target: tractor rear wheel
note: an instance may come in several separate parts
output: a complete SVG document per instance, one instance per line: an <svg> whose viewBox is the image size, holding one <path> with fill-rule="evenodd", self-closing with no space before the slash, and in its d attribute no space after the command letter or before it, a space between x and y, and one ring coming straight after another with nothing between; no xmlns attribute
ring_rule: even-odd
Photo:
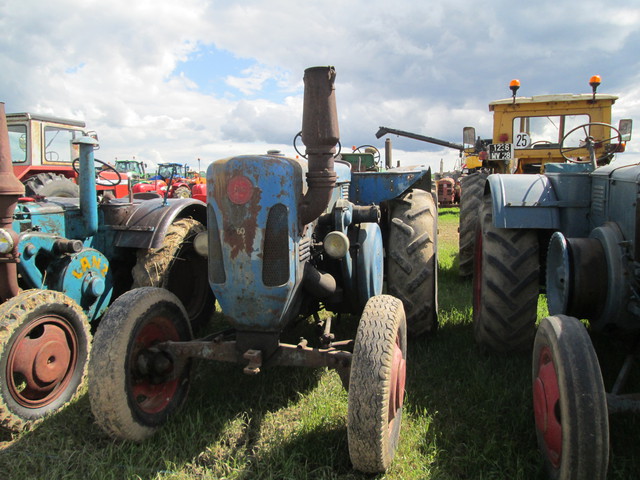
<svg viewBox="0 0 640 480"><path fill-rule="evenodd" d="M390 203L390 217L387 248L387 289L390 294L402 300L404 306L409 334L418 335L427 332L434 332L437 328L437 209L435 201L431 194L422 190L414 189Z"/></svg>
<svg viewBox="0 0 640 480"><path fill-rule="evenodd" d="M550 479L572 480L589 479L602 480L606 478L609 448L609 435L606 393L596 354L586 329L576 318L560 315L544 318L538 329L534 343L532 369L533 377L533 401L537 439Z"/></svg>
<svg viewBox="0 0 640 480"><path fill-rule="evenodd" d="M0 426L13 430L20 430L41 420L47 415L59 410L75 397L86 376L87 362L91 345L91 337L88 319L79 306L70 298L60 292L45 290L27 290L0 305Z"/></svg>
<svg viewBox="0 0 640 480"><path fill-rule="evenodd" d="M79 197L79 186L70 179L62 175L49 172L45 172L33 176L24 181L26 196L62 197L71 198Z"/></svg>
<svg viewBox="0 0 640 480"><path fill-rule="evenodd" d="M198 331L208 320L215 309L215 298L208 282L207 261L195 252L193 245L193 239L197 233L204 231L205 227L199 222L190 218L183 218L175 221L169 226L162 245L156 249L138 250L137 255L137 261L132 271L134 281L132 288L147 286L166 288L177 296L186 309L194 331Z"/></svg>
<svg viewBox="0 0 640 480"><path fill-rule="evenodd" d="M475 236L476 232L487 174L483 173L475 173L470 175L461 177L460 181L461 185L460 213L459 228L459 275L463 277L470 277L473 273Z"/></svg>
<svg viewBox="0 0 640 480"><path fill-rule="evenodd" d="M349 382L348 403L348 442L350 457L355 469L365 472L383 472L389 467L398 446L402 415L406 375L407 329L403 306L400 300L388 295L379 295L369 299L362 314L356 335Z"/></svg>
<svg viewBox="0 0 640 480"><path fill-rule="evenodd" d="M103 318L95 335L93 353L89 365L89 397L93 414L98 424L111 436L139 442L152 435L182 404L186 398L189 385L190 361L180 362L153 346L166 341L189 341L192 337L188 317L178 298L167 290L151 287L145 287L126 292L113 303Z"/></svg>
<svg viewBox="0 0 640 480"><path fill-rule="evenodd" d="M504 352L531 348L534 334L539 288L539 269L538 240L535 231L524 229L507 229L497 228L493 225L491 197L487 196L484 200L476 242L475 267L473 283L473 316L475 341L481 346L497 351Z"/></svg>

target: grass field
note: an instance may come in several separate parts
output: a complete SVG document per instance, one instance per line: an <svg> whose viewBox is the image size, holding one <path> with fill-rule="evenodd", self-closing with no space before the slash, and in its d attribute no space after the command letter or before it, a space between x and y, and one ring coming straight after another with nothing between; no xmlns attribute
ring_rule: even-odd
<svg viewBox="0 0 640 480"><path fill-rule="evenodd" d="M389 479L544 479L535 438L531 400L529 355L509 356L482 354L473 344L471 316L471 281L458 278L456 265L458 214L457 209L442 209L439 218L439 300L440 330L432 337L412 340L409 345L407 393L400 445L394 464L384 476L365 476L351 469L347 447L346 422L347 396L335 371L285 368L268 370L255 377L244 376L238 366L203 362L196 364L191 391L185 407L149 441L139 444L110 440L94 425L86 394L65 410L41 423L32 431L16 435L0 433L0 478L5 479L344 479L384 478ZM626 414L611 418L611 453L609 479L640 479L640 415ZM615 370L604 375L611 383ZM543 303L538 315L545 315Z"/></svg>

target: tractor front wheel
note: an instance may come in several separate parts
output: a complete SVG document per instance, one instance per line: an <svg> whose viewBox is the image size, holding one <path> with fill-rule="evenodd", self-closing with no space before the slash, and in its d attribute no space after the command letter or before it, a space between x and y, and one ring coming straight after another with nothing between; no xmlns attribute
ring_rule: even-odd
<svg viewBox="0 0 640 480"><path fill-rule="evenodd" d="M390 202L391 209L387 246L387 287L390 294L402 300L406 314L406 320L409 334L418 335L427 332L434 332L437 328L437 208L433 196L426 191L415 189Z"/></svg>
<svg viewBox="0 0 640 480"><path fill-rule="evenodd" d="M475 244L476 252L474 262L473 297L473 310L474 334L477 344L495 351L503 352L530 349L532 344L535 326L539 288L539 260L537 235L535 231L524 229L508 229L498 228L493 225L491 196L486 196L484 202Z"/></svg>
<svg viewBox="0 0 640 480"><path fill-rule="evenodd" d="M86 376L91 337L88 319L79 306L70 298L60 292L44 290L28 290L0 305L0 425L11 430L20 430L39 421L47 415L62 408L75 397Z"/></svg>
<svg viewBox="0 0 640 480"><path fill-rule="evenodd" d="M192 337L188 317L178 298L167 290L151 287L146 287L129 291L118 298L112 305L102 320L95 335L93 353L89 365L89 397L92 411L98 424L111 436L139 442L152 435L182 404L186 398L189 385L190 361L180 362L154 346L167 341L188 341Z"/></svg>
<svg viewBox="0 0 640 480"><path fill-rule="evenodd" d="M406 375L407 331L405 316L402 301L386 294L370 298L363 311L356 335L349 382L348 403L348 445L352 464L358 470L365 472L383 472L389 467L398 446L402 415Z"/></svg>
<svg viewBox="0 0 640 480"><path fill-rule="evenodd" d="M199 222L190 218L183 218L176 221L168 227L162 246L156 249L145 249L137 251L137 261L132 271L134 281L132 288L148 286L166 288L177 296L186 309L194 331L198 331L208 320L215 309L215 298L208 282L207 261L195 252L193 245L193 239L197 233L204 231L205 227Z"/></svg>
<svg viewBox="0 0 640 480"><path fill-rule="evenodd" d="M609 447L609 434L606 395L597 357L585 327L576 318L561 315L544 318L541 322L535 338L532 363L533 383L533 400L537 440L550 478L555 480L606 479Z"/></svg>

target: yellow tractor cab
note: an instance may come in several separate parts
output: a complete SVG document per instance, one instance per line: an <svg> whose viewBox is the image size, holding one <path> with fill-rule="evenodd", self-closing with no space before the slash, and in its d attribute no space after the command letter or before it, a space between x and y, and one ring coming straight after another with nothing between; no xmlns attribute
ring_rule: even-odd
<svg viewBox="0 0 640 480"><path fill-rule="evenodd" d="M612 106L619 97L612 95L595 93L600 83L600 77L596 75L590 78L592 94L556 94L517 98L516 93L520 85L519 80L512 80L510 87L514 95L510 98L493 101L488 106L494 116L492 141L480 155L480 161L494 173L543 173L547 163L570 162L582 163L589 161L588 152L581 142L587 135L595 141L598 166L609 163L614 153L624 151L624 142L630 138L630 120L621 120L618 128L611 126ZM469 134L475 136L473 129Z"/></svg>

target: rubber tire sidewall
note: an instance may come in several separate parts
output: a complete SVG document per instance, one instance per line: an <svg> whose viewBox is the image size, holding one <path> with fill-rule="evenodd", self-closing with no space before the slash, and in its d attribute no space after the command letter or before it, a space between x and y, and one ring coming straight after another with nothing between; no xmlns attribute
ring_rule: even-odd
<svg viewBox="0 0 640 480"><path fill-rule="evenodd" d="M24 292L0 305L0 426L16 432L37 423L47 416L60 410L77 397L86 380L91 344L91 337L89 321L83 311L72 299L60 292L47 290L32 289ZM78 349L75 370L65 392L48 405L33 409L26 408L18 403L9 392L6 374L8 360L7 355L11 345L23 334L22 328L32 320L51 313L64 317L76 333Z"/></svg>
<svg viewBox="0 0 640 480"><path fill-rule="evenodd" d="M178 298L169 291L153 287L143 287L126 292L115 301L101 321L94 338L93 354L89 364L89 398L93 414L99 426L112 437L136 441L141 441L151 436L186 400L189 386L189 362L181 374L183 378L172 404L156 417L140 415L130 398L128 387L130 350L140 328L157 307L168 307L176 314L171 317L174 325L183 336L180 340L187 341L192 337L187 315Z"/></svg>
<svg viewBox="0 0 640 480"><path fill-rule="evenodd" d="M401 300L388 295L379 295L371 298L366 304L359 323L355 340L349 383L348 400L348 422L347 427L350 458L355 469L369 473L383 472L390 466L398 446L402 415L402 407L397 411L391 432L389 432L389 410L390 373L397 336L400 336L400 347L406 361L407 345L407 329L404 311Z"/></svg>
<svg viewBox="0 0 640 480"><path fill-rule="evenodd" d="M551 350L560 396L560 413L562 420L562 458L559 468L554 468L544 451L544 440L536 429L538 443L550 478L556 480L605 480L607 471L609 450L609 431L606 393L601 372L596 354L586 329L578 319L564 315L545 317L541 322L535 337L532 359L532 376L535 381L537 375L541 350L546 346Z"/></svg>

